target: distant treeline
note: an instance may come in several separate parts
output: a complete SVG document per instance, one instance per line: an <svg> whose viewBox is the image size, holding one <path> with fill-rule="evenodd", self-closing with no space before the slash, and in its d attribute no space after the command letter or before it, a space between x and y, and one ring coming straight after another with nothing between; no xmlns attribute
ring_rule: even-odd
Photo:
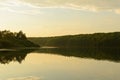
<svg viewBox="0 0 120 80"><path fill-rule="evenodd" d="M0 48L10 48L23 47L34 47L39 46L35 44L27 39L25 34L21 31L17 32L11 32L7 30L3 30L5 31L0 31Z"/></svg>
<svg viewBox="0 0 120 80"><path fill-rule="evenodd" d="M65 36L51 37L43 37L35 38L33 37L28 39L31 41L42 46L51 46L58 47L62 47L67 48L72 47L76 48L75 47L79 48L77 47L103 47L110 48L108 47L116 48L120 48L120 32L114 32L110 33L100 33L88 34L72 35Z"/></svg>

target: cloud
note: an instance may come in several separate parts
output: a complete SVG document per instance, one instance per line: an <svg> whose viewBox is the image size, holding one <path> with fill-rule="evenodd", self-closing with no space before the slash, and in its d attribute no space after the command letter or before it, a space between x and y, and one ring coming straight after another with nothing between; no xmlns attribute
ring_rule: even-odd
<svg viewBox="0 0 120 80"><path fill-rule="evenodd" d="M24 14L31 15L35 15L33 14L37 15L35 14L41 14L41 13L40 9L30 4L22 2L18 0L3 0L5 1L1 0L0 1L0 10L3 10L16 13Z"/></svg>
<svg viewBox="0 0 120 80"><path fill-rule="evenodd" d="M98 11L104 11L102 10L109 11L115 11L116 13L116 9L120 9L120 0L20 0L26 2L27 3L31 3L29 4L35 5L41 7L61 7L74 9L83 10Z"/></svg>
<svg viewBox="0 0 120 80"><path fill-rule="evenodd" d="M41 14L41 13L40 9L43 8L67 8L77 10L81 10L96 11L107 11L114 12L118 14L120 14L120 0L0 0L0 9L5 9L9 11L18 13L27 14Z"/></svg>
<svg viewBox="0 0 120 80"><path fill-rule="evenodd" d="M29 77L24 77L14 78L10 78L6 80L43 80L38 77L35 77L31 76Z"/></svg>

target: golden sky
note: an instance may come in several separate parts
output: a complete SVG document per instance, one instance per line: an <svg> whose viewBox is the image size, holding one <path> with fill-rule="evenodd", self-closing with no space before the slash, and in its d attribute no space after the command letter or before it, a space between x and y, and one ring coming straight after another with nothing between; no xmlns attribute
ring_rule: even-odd
<svg viewBox="0 0 120 80"><path fill-rule="evenodd" d="M53 36L77 34L85 33L104 32L108 32L119 31L120 29L120 22L119 24L120 18L120 4L119 6L120 0L0 0L0 29L3 30L8 29L6 30L17 31L21 30L24 31L27 35L28 36L39 36L37 37L46 36Z"/></svg>

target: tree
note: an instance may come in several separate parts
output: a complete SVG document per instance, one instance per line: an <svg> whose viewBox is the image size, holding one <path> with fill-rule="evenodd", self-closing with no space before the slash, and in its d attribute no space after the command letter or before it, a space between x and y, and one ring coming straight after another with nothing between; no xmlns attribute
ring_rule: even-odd
<svg viewBox="0 0 120 80"><path fill-rule="evenodd" d="M16 36L18 39L27 39L25 34L21 31L19 31Z"/></svg>

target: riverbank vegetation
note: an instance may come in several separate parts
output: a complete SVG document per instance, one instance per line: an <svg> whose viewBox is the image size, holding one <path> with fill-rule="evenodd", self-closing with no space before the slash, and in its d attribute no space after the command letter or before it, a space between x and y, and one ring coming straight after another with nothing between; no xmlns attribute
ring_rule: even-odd
<svg viewBox="0 0 120 80"><path fill-rule="evenodd" d="M120 32L113 32L109 33L100 33L88 34L72 35L65 36L49 37L38 37L40 38L36 37L32 37L28 39L33 42L42 46L50 46L59 47L68 48L72 48L70 47L74 48L83 47L81 48L86 47L101 47L99 48L103 47L106 48L104 47L109 48L109 47L112 48L120 48Z"/></svg>
<svg viewBox="0 0 120 80"><path fill-rule="evenodd" d="M5 31L0 31L0 48L11 48L24 47L37 47L40 46L28 40L26 36L22 31L16 32L11 32L7 30L3 30Z"/></svg>

